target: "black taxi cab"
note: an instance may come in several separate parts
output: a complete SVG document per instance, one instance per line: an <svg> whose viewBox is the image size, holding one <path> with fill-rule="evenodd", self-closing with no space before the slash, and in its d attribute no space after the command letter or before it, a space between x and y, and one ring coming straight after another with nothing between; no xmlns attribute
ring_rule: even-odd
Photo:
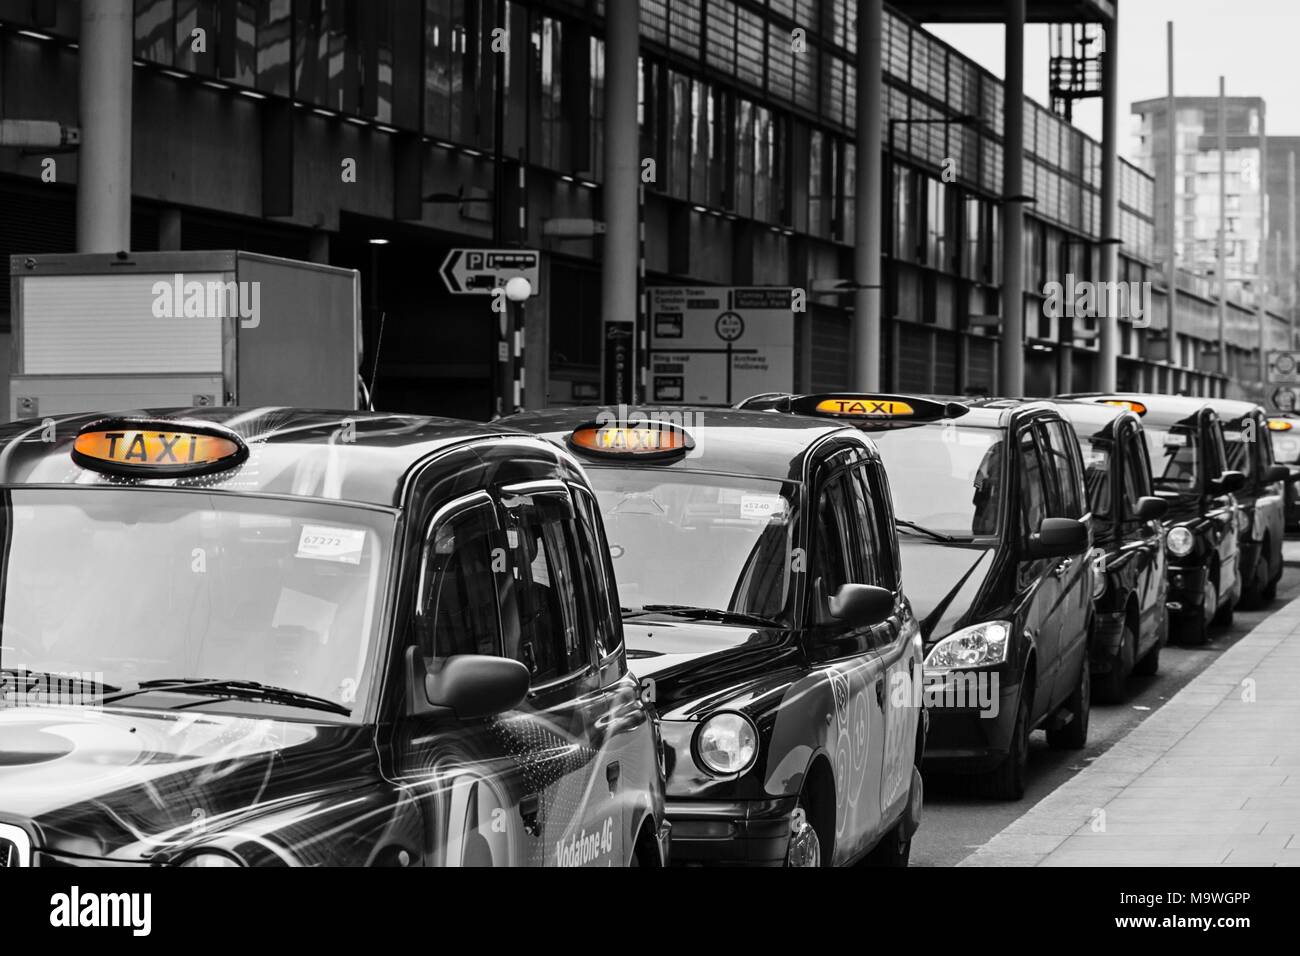
<svg viewBox="0 0 1300 956"><path fill-rule="evenodd" d="M924 714L915 693L923 677L919 628L901 585L888 485L873 445L855 430L835 423L713 408L596 409L589 407L520 414L501 422L544 436L578 456L599 500L621 600L629 664L657 704L665 750L667 803L674 862L826 867L857 862L906 865L924 799L919 768L925 740Z"/></svg>
<svg viewBox="0 0 1300 956"><path fill-rule="evenodd" d="M1285 530L1290 531L1300 530L1300 466L1300 433L1300 417L1292 413L1275 413L1269 416L1267 424L1273 456L1276 462L1287 465L1289 473L1284 485L1284 500Z"/></svg>
<svg viewBox="0 0 1300 956"><path fill-rule="evenodd" d="M1233 494L1244 486L1244 475L1229 468L1221 421L1207 398L1148 394L1105 394L1089 393L1061 397L1127 408L1140 417L1151 463L1154 492L1169 503L1163 520L1169 584L1167 602L1171 620L1172 636L1189 645L1208 641L1211 624L1230 624L1242 590L1239 542L1239 508Z"/></svg>
<svg viewBox="0 0 1300 956"><path fill-rule="evenodd" d="M1074 429L1083 456L1085 486L1093 522L1095 582L1093 630L1090 645L1094 698L1107 704L1123 701L1130 674L1151 675L1158 671L1161 650L1168 638L1166 557L1160 520L1169 504L1153 493L1149 454L1138 415L1123 407L1061 400L1057 405Z"/></svg>
<svg viewBox="0 0 1300 956"><path fill-rule="evenodd" d="M1263 607L1275 600L1278 583L1284 570L1282 552L1286 524L1283 482L1290 478L1290 468L1276 461L1268 427L1268 415L1260 405L1251 402L1212 398L1208 401L1219 417L1223 431L1228 469L1242 473L1245 482L1234 494L1239 507L1239 545L1242 587L1241 602L1246 609Z"/></svg>
<svg viewBox="0 0 1300 956"><path fill-rule="evenodd" d="M0 858L36 866L120 864L231 867L263 865L663 865L668 841L656 720L626 669L621 622L596 502L573 456L531 436L432 417L277 409L194 408L11 423L0 428L1 615L0 620Z"/></svg>
<svg viewBox="0 0 1300 956"><path fill-rule="evenodd" d="M1091 696L1087 644L1093 608L1089 521L1079 446L1068 423L1053 403L984 399L969 404L915 395L759 395L741 404L851 425L872 437L889 476L901 545L903 578L921 624L926 656L926 706L931 715L926 768L979 775L986 791L1002 799L1018 799L1024 794L1030 732L1043 726L1050 746L1078 750L1086 745Z"/></svg>

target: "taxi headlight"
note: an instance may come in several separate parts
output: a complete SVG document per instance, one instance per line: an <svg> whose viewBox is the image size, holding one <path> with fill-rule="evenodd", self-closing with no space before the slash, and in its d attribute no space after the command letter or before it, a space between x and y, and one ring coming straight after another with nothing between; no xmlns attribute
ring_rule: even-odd
<svg viewBox="0 0 1300 956"><path fill-rule="evenodd" d="M237 868L243 865L227 854L210 851L200 851L186 858L177 865L181 867L233 867Z"/></svg>
<svg viewBox="0 0 1300 956"><path fill-rule="evenodd" d="M704 721L697 732L695 749L698 761L709 771L719 774L738 774L748 769L755 761L758 750L758 734L755 725L744 715L732 712L714 714Z"/></svg>
<svg viewBox="0 0 1300 956"><path fill-rule="evenodd" d="M999 664L1006 660L1012 625L1007 621L990 621L970 626L954 632L941 640L927 655L924 666L928 668L965 668Z"/></svg>
<svg viewBox="0 0 1300 956"><path fill-rule="evenodd" d="M1178 526L1168 530L1166 541L1169 552L1176 556L1182 557L1191 553L1196 542L1193 535L1186 527Z"/></svg>

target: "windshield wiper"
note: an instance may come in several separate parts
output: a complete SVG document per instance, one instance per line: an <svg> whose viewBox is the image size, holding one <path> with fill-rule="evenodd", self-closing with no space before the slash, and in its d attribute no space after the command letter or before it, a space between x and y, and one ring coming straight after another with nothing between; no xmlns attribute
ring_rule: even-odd
<svg viewBox="0 0 1300 956"><path fill-rule="evenodd" d="M895 525L930 537L936 540L947 542L953 542L963 540L958 537L933 530L906 519L895 517Z"/></svg>
<svg viewBox="0 0 1300 956"><path fill-rule="evenodd" d="M695 620L706 620L766 627L784 627L780 623L772 619L748 613L685 605L671 604L648 604L639 608L623 609L625 614L660 613L680 616Z"/></svg>
<svg viewBox="0 0 1300 956"><path fill-rule="evenodd" d="M325 710L349 717L352 709L334 701L308 694L251 680L232 679L160 678L140 682L135 688L104 697L102 702L107 703L152 690L164 690L168 692L208 694L249 699L262 699L274 702Z"/></svg>

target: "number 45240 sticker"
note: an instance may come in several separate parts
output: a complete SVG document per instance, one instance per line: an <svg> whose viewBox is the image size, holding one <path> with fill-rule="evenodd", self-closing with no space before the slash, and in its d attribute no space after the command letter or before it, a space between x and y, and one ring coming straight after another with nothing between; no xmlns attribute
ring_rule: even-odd
<svg viewBox="0 0 1300 956"><path fill-rule="evenodd" d="M301 531L296 557L360 565L365 538L365 530L311 525L304 525Z"/></svg>

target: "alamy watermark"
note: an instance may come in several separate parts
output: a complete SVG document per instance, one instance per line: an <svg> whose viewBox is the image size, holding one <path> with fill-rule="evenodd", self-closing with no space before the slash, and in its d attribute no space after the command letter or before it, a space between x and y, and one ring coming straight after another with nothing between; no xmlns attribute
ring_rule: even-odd
<svg viewBox="0 0 1300 956"><path fill-rule="evenodd" d="M104 676L102 672L74 672L30 673L18 672L0 674L0 709L14 707L83 707L100 705Z"/></svg>
<svg viewBox="0 0 1300 956"><path fill-rule="evenodd" d="M1129 320L1136 329L1149 327L1152 308L1151 282L1107 282L1088 280L1077 280L1073 273L1065 275L1064 283L1055 280L1045 283L1042 293L1045 297L1043 313L1050 318L1113 318Z"/></svg>
<svg viewBox="0 0 1300 956"><path fill-rule="evenodd" d="M260 281L186 280L183 273L175 273L172 282L159 280L150 288L153 295L152 314L158 318L215 318L238 317L243 328L256 328L260 323Z"/></svg>

